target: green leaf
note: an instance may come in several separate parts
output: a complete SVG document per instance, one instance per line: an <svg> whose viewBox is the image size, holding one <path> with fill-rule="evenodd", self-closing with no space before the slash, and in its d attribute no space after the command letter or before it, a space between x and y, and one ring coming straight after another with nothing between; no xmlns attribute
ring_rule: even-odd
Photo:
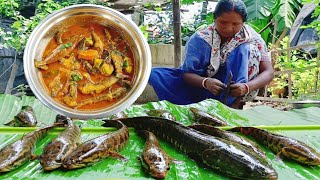
<svg viewBox="0 0 320 180"><path fill-rule="evenodd" d="M248 16L248 20L252 20L263 19L268 18L271 13L273 8L276 3L276 0L244 0L244 2L247 8Z"/></svg>
<svg viewBox="0 0 320 180"><path fill-rule="evenodd" d="M285 27L286 27L290 28L292 25L296 17L296 11L300 11L300 7L301 7L300 3L296 0L282 0L280 6L279 11L276 17L276 20L281 21L279 20L283 20L284 22Z"/></svg>
<svg viewBox="0 0 320 180"><path fill-rule="evenodd" d="M261 106L248 110L235 110L227 107L217 101L209 99L198 103L184 106L174 105L167 101L151 102L139 105L133 105L123 111L130 117L146 115L146 110L157 109L163 109L172 113L178 121L186 125L193 124L194 118L188 107L195 107L212 114L226 121L233 126L241 125L246 126L260 125L261 127L273 132L297 139L306 143L320 152L320 129L319 125L320 113L319 108L314 107L285 112L270 108L271 107ZM151 179L141 167L140 163L136 158L141 155L145 140L138 136L133 129L130 129L130 140L120 153L122 155L128 159L128 161L122 161L115 158L107 158L91 166L79 169L68 171L62 169L58 169L50 172L44 172L38 160L32 160L12 172L6 173L0 175L0 179L20 179L20 177L32 176L32 179L54 179L83 180L92 178L99 179L109 178L134 179ZM165 180L196 179L202 180L213 179L230 179L223 175L198 164L183 153L177 150L167 142L159 139L162 148L173 158L182 163L172 163L168 174ZM20 110L22 106L27 105L31 106L34 110L38 120L44 124L52 124L57 113L49 109L33 97L27 96L20 98L10 95L6 95L0 94L0 112L2 115L0 121L0 125L13 118ZM261 146L262 150L266 152L268 159L277 172L279 179L296 179L297 176L302 179L320 179L319 166L310 167L301 165L285 159L281 161L276 160L278 155L272 153L269 149ZM102 134L111 132L115 129L101 127L102 121L93 119L91 120L75 120L76 124L81 125L81 143ZM24 128L0 127L0 141L1 147L18 139L28 132L35 130L35 128ZM35 154L40 155L43 151L44 146L65 129L62 128L56 128L48 133L45 138L39 141L35 149ZM167 133L175 133L173 132L164 132Z"/></svg>
<svg viewBox="0 0 320 180"><path fill-rule="evenodd" d="M72 46L73 45L72 42L69 43L61 45L62 46L58 49L62 50Z"/></svg>

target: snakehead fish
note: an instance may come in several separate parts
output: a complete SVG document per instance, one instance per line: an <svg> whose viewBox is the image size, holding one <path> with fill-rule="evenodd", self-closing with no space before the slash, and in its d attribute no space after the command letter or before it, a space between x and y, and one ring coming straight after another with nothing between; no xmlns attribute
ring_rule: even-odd
<svg viewBox="0 0 320 180"><path fill-rule="evenodd" d="M19 167L25 163L30 159L32 158L32 154L37 141L45 136L46 133L52 128L56 126L56 124L54 125L48 126L29 133L25 135L20 139L11 144L7 145L0 150L0 172L8 172L15 169Z"/></svg>
<svg viewBox="0 0 320 180"><path fill-rule="evenodd" d="M65 130L56 138L51 142L45 146L43 153L40 157L40 163L44 169L44 170L48 171L56 169L60 167L61 167L61 161L77 147L78 142L80 138L81 132L80 128L69 118L65 116L61 115L57 115L56 121L59 122L66 121L67 126Z"/></svg>
<svg viewBox="0 0 320 180"><path fill-rule="evenodd" d="M248 135L252 137L269 148L272 151L278 155L283 156L287 158L298 162L303 164L312 165L320 165L320 154L317 152L312 148L306 144L302 142L295 139L276 134L268 132L268 131L257 128L251 127L236 127L229 130L235 132L240 132L243 134Z"/></svg>
<svg viewBox="0 0 320 180"><path fill-rule="evenodd" d="M148 131L142 130L143 131L138 131L138 134L146 138L146 140L142 154L140 160L142 165L146 172L150 174L153 177L157 179L164 179L167 174L170 167L169 165L171 161L171 159L165 151L161 148L159 143L156 137L153 133Z"/></svg>
<svg viewBox="0 0 320 180"><path fill-rule="evenodd" d="M13 120L5 124L4 125L16 127L35 127L37 124L37 119L31 106L22 106L22 108L20 112L15 116Z"/></svg>
<svg viewBox="0 0 320 180"><path fill-rule="evenodd" d="M97 137L91 140L87 141L80 145L62 161L62 166L67 169L72 169L81 168L86 166L91 165L101 160L110 156L118 158L125 159L124 157L117 153L117 151L121 150L125 145L128 141L129 137L129 131L127 127L119 121L115 121L111 120L105 123L108 126L114 126L119 129L114 132L108 133Z"/></svg>
<svg viewBox="0 0 320 180"><path fill-rule="evenodd" d="M264 158L267 158L265 153L261 150L258 147L255 143L249 140L247 140L231 132L226 131L209 125L201 124L196 124L198 125L193 125L187 126L196 130L212 136L224 139L230 141L234 142L247 147L255 152L260 156Z"/></svg>
<svg viewBox="0 0 320 180"><path fill-rule="evenodd" d="M205 124L215 126L224 126L228 125L227 123L223 121L218 119L207 113L198 109L191 107L190 106L190 111L194 114L196 122L200 124Z"/></svg>
<svg viewBox="0 0 320 180"><path fill-rule="evenodd" d="M200 163L205 164L213 169L231 177L242 179L248 179L252 178L261 179L277 179L277 174L267 160L259 156L244 146L219 138L211 136L205 134L171 120L158 117L152 117L146 116L144 117L137 117L122 119L117 119L129 127L133 127L137 130L147 130L152 132L157 136L166 140L178 149L184 152L191 158ZM106 126L104 123L102 126Z"/></svg>
<svg viewBox="0 0 320 180"><path fill-rule="evenodd" d="M169 111L161 109L153 109L148 111L145 113L149 116L162 117L167 119L174 120L176 119Z"/></svg>

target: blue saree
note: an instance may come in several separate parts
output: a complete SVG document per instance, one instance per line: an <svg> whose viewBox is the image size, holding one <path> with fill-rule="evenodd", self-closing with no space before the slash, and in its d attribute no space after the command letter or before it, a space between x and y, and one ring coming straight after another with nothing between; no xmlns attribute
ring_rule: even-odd
<svg viewBox="0 0 320 180"><path fill-rule="evenodd" d="M216 47L219 42L212 40L218 37L214 32L214 25L206 29L194 34L190 39L186 45L185 53L185 59L183 65L179 68L153 68L150 76L149 83L154 89L160 101L161 100L167 100L172 103L180 105L184 105L198 102L210 98L218 100L222 102L225 98L225 92L222 92L220 95L216 96L206 89L193 87L187 84L182 78L183 73L193 73L203 77L212 77L218 79L226 85L229 78L228 75L231 70L233 76L232 81L238 83L244 83L253 78L257 75L259 71L257 62L261 61L261 53L257 55L254 53L259 51L255 48L252 51L252 47L257 47L259 46L253 46L248 39L248 35L244 35L247 29L243 28L235 37L233 41L230 42L225 46L231 50L224 48L217 50L220 46ZM227 100L226 105L230 105L235 101L236 97L227 96ZM252 58L255 61L251 61Z"/></svg>

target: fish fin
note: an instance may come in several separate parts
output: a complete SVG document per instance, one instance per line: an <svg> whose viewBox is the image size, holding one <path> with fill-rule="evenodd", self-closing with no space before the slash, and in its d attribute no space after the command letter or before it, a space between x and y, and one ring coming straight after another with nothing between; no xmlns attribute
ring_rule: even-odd
<svg viewBox="0 0 320 180"><path fill-rule="evenodd" d="M120 154L114 151L109 151L109 155L112 157L123 160L123 161L127 161L129 160Z"/></svg>
<svg viewBox="0 0 320 180"><path fill-rule="evenodd" d="M41 156L39 155L32 154L30 158L32 160L37 160L35 159L39 160Z"/></svg>
<svg viewBox="0 0 320 180"><path fill-rule="evenodd" d="M227 130L227 131L236 132L241 132L241 127L234 127L232 128Z"/></svg>
<svg viewBox="0 0 320 180"><path fill-rule="evenodd" d="M9 122L4 124L4 125L9 126L16 127L17 124L15 119L14 119Z"/></svg>
<svg viewBox="0 0 320 180"><path fill-rule="evenodd" d="M170 162L174 163L175 164L183 164L184 162L180 160L174 159L170 157L169 158Z"/></svg>
<svg viewBox="0 0 320 180"><path fill-rule="evenodd" d="M278 153L277 154L275 158L276 161L282 161L283 157L283 152L281 151L285 148L281 149L282 150Z"/></svg>
<svg viewBox="0 0 320 180"><path fill-rule="evenodd" d="M40 121L38 122L40 126L42 125L47 126L48 126L48 125Z"/></svg>

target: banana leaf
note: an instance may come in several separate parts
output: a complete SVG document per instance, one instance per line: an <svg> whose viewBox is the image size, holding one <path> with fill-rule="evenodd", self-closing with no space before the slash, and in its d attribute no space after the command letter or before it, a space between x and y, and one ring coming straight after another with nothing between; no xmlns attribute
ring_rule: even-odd
<svg viewBox="0 0 320 180"><path fill-rule="evenodd" d="M320 108L310 108L295 110L284 112L276 110L266 106L256 107L249 110L236 110L228 108L219 102L214 100L206 100L202 102L185 106L180 106L172 104L166 101L154 102L138 105L133 105L124 111L129 117L145 115L147 110L156 109L164 109L172 113L176 119L186 125L192 124L194 120L193 114L189 111L189 107L195 107L212 114L228 122L230 126L260 126L273 132L297 139L306 143L320 152L320 127L319 123L320 115ZM128 161L123 161L116 159L108 158L92 166L81 169L68 171L60 169L50 172L44 172L41 167L38 160L32 160L15 170L8 173L0 174L0 179L89 179L153 179L144 172L137 158L143 150L144 140L135 134L134 129L130 129L130 137L129 142L120 153L128 159ZM20 98L13 96L0 94L0 111L1 115L0 122L0 148L20 138L25 133L35 130L37 128L24 128L6 127L2 125L12 119L20 110L23 105L27 105L32 106L38 119L42 123L38 126L42 126L53 123L57 113L44 106L35 97L24 96ZM230 179L198 164L166 142L160 139L160 143L163 149L173 158L179 161L179 163L172 163L171 168L166 178L170 180L175 179ZM285 159L281 160L268 149L261 145L261 149L266 152L267 156L278 174L279 179L320 179L320 166L306 166ZM100 127L102 121L93 119L84 121L80 120L75 121L82 127L82 132L81 141L83 142L102 134L114 131L114 128L108 128ZM38 155L42 153L44 146L48 143L61 132L64 128L55 128L43 139L38 142L34 153Z"/></svg>

